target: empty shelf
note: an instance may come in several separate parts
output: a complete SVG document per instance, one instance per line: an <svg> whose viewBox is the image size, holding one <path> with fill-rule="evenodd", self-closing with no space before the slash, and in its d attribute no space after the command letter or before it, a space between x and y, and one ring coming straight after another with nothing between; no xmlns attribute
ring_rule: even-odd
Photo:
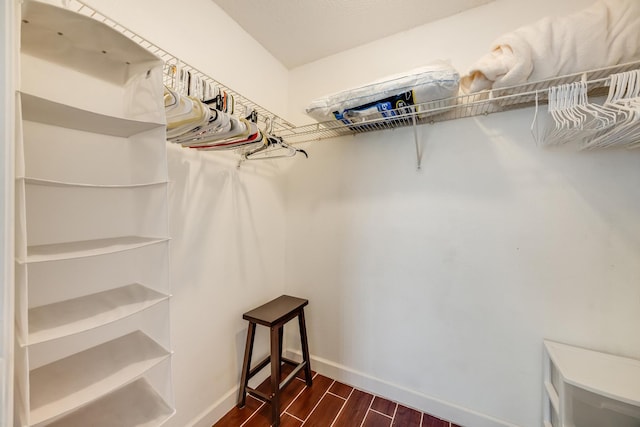
<svg viewBox="0 0 640 427"><path fill-rule="evenodd" d="M158 426L173 415L174 411L155 391L146 380L141 378L123 388L116 391L48 425L50 427L86 426L99 427L127 426L146 427Z"/></svg>
<svg viewBox="0 0 640 427"><path fill-rule="evenodd" d="M52 180L43 179L28 177L30 178L22 178L26 184L53 187L69 187L92 188L110 188L117 189L121 188L125 189L130 188L140 188L166 185L168 181L131 184L98 184L78 183L74 183Z"/></svg>
<svg viewBox="0 0 640 427"><path fill-rule="evenodd" d="M640 406L640 360L632 359L580 348L549 341L544 341L546 346L549 356L566 382L575 386L609 398L627 403L631 405Z"/></svg>
<svg viewBox="0 0 640 427"><path fill-rule="evenodd" d="M77 333L95 328L129 316L152 306L168 298L168 296L138 284L133 284L94 294L29 309L29 330L28 345L31 345Z"/></svg>
<svg viewBox="0 0 640 427"><path fill-rule="evenodd" d="M137 331L33 370L30 374L31 406L30 424L37 424L74 410L98 399L132 381L160 362L168 358L170 353L142 332Z"/></svg>
<svg viewBox="0 0 640 427"><path fill-rule="evenodd" d="M80 71L112 83L123 85L126 81L131 67L137 64L160 64L161 62L157 57L142 47L134 43L126 36L104 24L86 16L58 7L33 1L23 3L21 33L21 50L30 54Z"/></svg>
<svg viewBox="0 0 640 427"><path fill-rule="evenodd" d="M163 126L163 124L132 120L100 114L52 101L22 92L21 96L22 108L22 119L76 130L119 137L128 137Z"/></svg>
<svg viewBox="0 0 640 427"><path fill-rule="evenodd" d="M19 262L24 262L28 263L54 261L102 255L130 250L167 241L167 238L155 238L136 236L123 236L123 237L99 239L55 244L38 245L28 247L27 252L27 257L25 261L19 260Z"/></svg>

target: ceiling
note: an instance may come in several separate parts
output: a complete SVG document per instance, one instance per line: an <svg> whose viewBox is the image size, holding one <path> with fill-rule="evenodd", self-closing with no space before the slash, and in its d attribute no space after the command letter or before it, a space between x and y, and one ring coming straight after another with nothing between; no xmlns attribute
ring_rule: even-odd
<svg viewBox="0 0 640 427"><path fill-rule="evenodd" d="M489 2L493 0L300 0L212 0L246 31L283 64L290 69L345 50L452 15Z"/></svg>

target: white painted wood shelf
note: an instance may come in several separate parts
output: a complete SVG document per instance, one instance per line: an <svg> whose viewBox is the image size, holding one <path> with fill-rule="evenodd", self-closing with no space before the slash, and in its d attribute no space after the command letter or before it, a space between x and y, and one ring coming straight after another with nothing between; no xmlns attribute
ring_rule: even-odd
<svg viewBox="0 0 640 427"><path fill-rule="evenodd" d="M30 401L31 411L30 418L32 424L38 424L79 408L107 394L132 381L156 365L169 357L170 353L157 343L141 332L135 332L30 371L31 397Z"/></svg>
<svg viewBox="0 0 640 427"><path fill-rule="evenodd" d="M132 184L100 184L78 183L51 180L28 177L18 178L24 180L25 184L52 187L70 187L93 188L116 189L130 189L148 187L163 187L168 183L167 181Z"/></svg>
<svg viewBox="0 0 640 427"><path fill-rule="evenodd" d="M52 125L87 132L122 137L128 137L157 128L162 128L165 124L134 120L102 114L67 105L23 92L21 96L23 120Z"/></svg>
<svg viewBox="0 0 640 427"><path fill-rule="evenodd" d="M116 321L140 312L161 302L169 300L169 296L139 284L135 283L126 286L29 309L29 329L27 345L32 345L93 329Z"/></svg>
<svg viewBox="0 0 640 427"><path fill-rule="evenodd" d="M543 415L544 426L559 427L640 427L640 360L618 356L545 340L545 365L544 394L547 401Z"/></svg>
<svg viewBox="0 0 640 427"><path fill-rule="evenodd" d="M120 237L90 240L31 246L27 250L27 256L25 260L17 260L22 263L27 263L46 262L88 257L97 256L118 252L128 251L146 246L162 243L168 241L168 238L161 238L138 236L124 236Z"/></svg>
<svg viewBox="0 0 640 427"><path fill-rule="evenodd" d="M140 378L132 383L107 395L80 409L71 415L60 419L48 425L50 427L87 426L98 427L130 426L143 427L151 427L163 424L175 411L165 403L162 398L144 378Z"/></svg>
<svg viewBox="0 0 640 427"><path fill-rule="evenodd" d="M169 268L168 183L161 60L119 32L89 16L41 2L25 0L21 9L21 86L17 94L16 163L15 183L16 205L16 277L15 426L161 426L175 413L171 372Z"/></svg>

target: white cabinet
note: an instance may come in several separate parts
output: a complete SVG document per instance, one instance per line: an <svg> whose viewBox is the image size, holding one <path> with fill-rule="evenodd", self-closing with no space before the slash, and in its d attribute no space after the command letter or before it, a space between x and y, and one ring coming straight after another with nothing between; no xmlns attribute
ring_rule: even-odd
<svg viewBox="0 0 640 427"><path fill-rule="evenodd" d="M162 424L174 413L171 374L171 351L169 327L169 261L167 169L161 61L125 36L98 21L49 4L27 1L22 6L21 23L20 84L17 96L16 187L16 275L15 424L22 426L154 426Z"/></svg>
<svg viewBox="0 0 640 427"><path fill-rule="evenodd" d="M551 427L640 427L640 360L632 359L575 347L551 341L545 341L544 414L544 426Z"/></svg>

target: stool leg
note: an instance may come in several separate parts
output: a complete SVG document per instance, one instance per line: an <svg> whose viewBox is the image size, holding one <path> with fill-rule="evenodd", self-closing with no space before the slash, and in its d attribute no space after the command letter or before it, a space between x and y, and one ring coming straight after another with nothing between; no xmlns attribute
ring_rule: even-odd
<svg viewBox="0 0 640 427"><path fill-rule="evenodd" d="M299 322L299 326L301 342L303 359L306 363L305 368L305 377L306 385L310 387L312 386L312 378L310 362L309 350L307 338L305 318L304 317L304 310L302 307L298 316Z"/></svg>
<svg viewBox="0 0 640 427"><path fill-rule="evenodd" d="M245 406L246 396L246 389L248 385L249 376L255 332L256 325L252 322L249 322L249 327L248 327L244 358L239 392L238 399L237 407L241 408Z"/></svg>
<svg viewBox="0 0 640 427"><path fill-rule="evenodd" d="M279 333L278 341L279 343L279 364L281 367L282 363L283 341L283 333L284 325L282 325L279 329L278 333Z"/></svg>
<svg viewBox="0 0 640 427"><path fill-rule="evenodd" d="M270 335L271 341L271 356L270 354L271 362L271 382L272 394L271 398L272 412L272 427L278 427L280 424L280 413L279 409L280 405L280 357L281 339L280 341L282 327L272 327Z"/></svg>

